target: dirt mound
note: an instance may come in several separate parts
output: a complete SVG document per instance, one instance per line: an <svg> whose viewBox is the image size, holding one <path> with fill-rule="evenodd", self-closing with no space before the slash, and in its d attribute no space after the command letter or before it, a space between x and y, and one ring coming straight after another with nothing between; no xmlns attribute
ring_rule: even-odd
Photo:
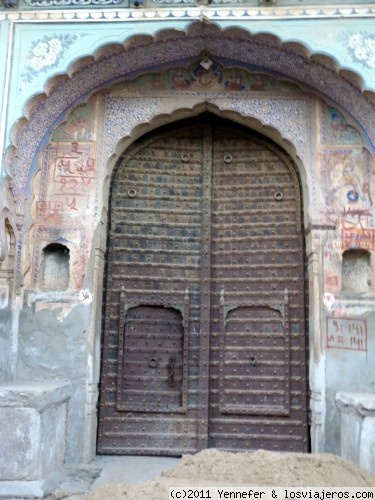
<svg viewBox="0 0 375 500"><path fill-rule="evenodd" d="M278 453L263 451L259 451L251 453L229 453L216 450L205 450L193 456L184 456L179 466L173 470L165 472L162 476L172 478L192 478L202 480L217 480L240 484L266 486L375 486L375 477L335 455L325 454Z"/></svg>
<svg viewBox="0 0 375 500"><path fill-rule="evenodd" d="M179 466L172 470L167 471L154 481L147 483L131 485L117 485L101 487L88 497L91 500L115 500L119 499L134 500L165 500L168 496L168 486L183 486L192 487L212 485L259 486L348 486L375 487L375 476L348 462L334 455L322 454L279 453L263 451L244 453L229 453L211 449L203 451L195 455L187 455L183 457Z"/></svg>

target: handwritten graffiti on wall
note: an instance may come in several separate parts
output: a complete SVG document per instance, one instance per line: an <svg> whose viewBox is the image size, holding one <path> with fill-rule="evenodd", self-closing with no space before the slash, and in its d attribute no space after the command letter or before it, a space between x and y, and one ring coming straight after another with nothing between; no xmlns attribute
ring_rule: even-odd
<svg viewBox="0 0 375 500"><path fill-rule="evenodd" d="M74 109L61 124L56 127L51 133L49 145L44 149L40 158L41 167L41 177L36 208L36 219L39 224L51 226L64 224L68 220L71 227L71 220L75 218L79 211L83 215L87 210L95 195L96 177L96 131L97 102L93 98L91 101Z"/></svg>
<svg viewBox="0 0 375 500"><path fill-rule="evenodd" d="M96 147L97 99L91 99L87 103L76 108L51 132L49 144L43 150L39 158L40 170L40 180L35 190L37 192L34 213L36 223L43 226L63 228L65 224L74 225L74 221L79 212L82 220L76 220L78 227L87 214L91 214L90 206L93 202L95 195L97 173L96 168Z"/></svg>
<svg viewBox="0 0 375 500"><path fill-rule="evenodd" d="M32 285L37 286L41 279L42 251L44 247L51 243L61 243L69 248L71 259L70 287L80 290L89 251L90 229L90 221L93 217L97 185L96 154L97 99L92 99L87 103L74 109L51 133L50 142L41 153L39 159L40 175L35 178L34 190L35 196L32 211L35 223L33 237L35 242L33 250L32 267Z"/></svg>
<svg viewBox="0 0 375 500"><path fill-rule="evenodd" d="M326 341L327 348L331 348L349 350L354 350L367 352L367 321L353 318L343 318L327 317L326 326Z"/></svg>
<svg viewBox="0 0 375 500"><path fill-rule="evenodd" d="M38 223L51 226L63 224L67 220L75 217L80 210L83 214L94 197L96 176L95 161L95 142L74 142L72 143L50 143L42 154L42 161L45 165L45 170L43 168L38 197L36 204L36 219Z"/></svg>
<svg viewBox="0 0 375 500"><path fill-rule="evenodd" d="M58 187L58 194L69 195L83 195L87 193L87 187L95 177L94 144L89 142L79 142L75 141L69 144L60 145L56 150L56 157L53 168L53 181Z"/></svg>
<svg viewBox="0 0 375 500"><path fill-rule="evenodd" d="M375 248L374 244L375 240L375 231L372 229L359 229L355 228L351 230L347 230L343 229L342 234L342 247L344 250L351 249L361 249L372 250Z"/></svg>

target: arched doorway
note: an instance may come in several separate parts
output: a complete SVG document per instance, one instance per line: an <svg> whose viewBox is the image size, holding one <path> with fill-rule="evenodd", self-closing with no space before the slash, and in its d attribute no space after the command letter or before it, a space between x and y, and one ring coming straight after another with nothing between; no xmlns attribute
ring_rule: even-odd
<svg viewBox="0 0 375 500"><path fill-rule="evenodd" d="M209 447L231 450L265 449L303 451L307 449L305 324L304 303L304 268L300 186L297 174L290 158L270 141L242 127L209 114L171 125L138 141L123 157L113 177L110 206L109 243L105 306L105 319L98 442L98 453L177 455Z"/></svg>

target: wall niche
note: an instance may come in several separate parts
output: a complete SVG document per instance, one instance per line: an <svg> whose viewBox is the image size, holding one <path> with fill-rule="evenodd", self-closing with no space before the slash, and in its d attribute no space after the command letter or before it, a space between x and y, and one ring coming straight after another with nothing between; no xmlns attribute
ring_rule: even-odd
<svg viewBox="0 0 375 500"><path fill-rule="evenodd" d="M43 248L42 282L41 287L54 290L65 290L69 287L70 275L70 266L69 262L70 258L70 253L68 248L64 245L57 243L52 243Z"/></svg>
<svg viewBox="0 0 375 500"><path fill-rule="evenodd" d="M353 294L363 294L371 292L373 288L372 283L372 277L371 254L367 250L359 249L351 249L344 252L342 256L342 292L347 292Z"/></svg>
<svg viewBox="0 0 375 500"><path fill-rule="evenodd" d="M0 257L4 258L0 260L0 276L4 278L13 278L14 271L15 249L15 235L12 227L7 217L4 222L5 226L5 246L4 250L5 255Z"/></svg>

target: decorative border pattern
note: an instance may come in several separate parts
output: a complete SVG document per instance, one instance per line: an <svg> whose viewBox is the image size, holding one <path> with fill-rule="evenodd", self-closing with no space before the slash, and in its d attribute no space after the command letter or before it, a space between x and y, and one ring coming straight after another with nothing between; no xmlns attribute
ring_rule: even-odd
<svg viewBox="0 0 375 500"><path fill-rule="evenodd" d="M125 0L25 0L25 3L30 6L35 7L42 8L44 11L46 7L51 7L56 6L61 7L65 7L73 5L74 6L80 6L85 7L89 5L116 5L120 4Z"/></svg>
<svg viewBox="0 0 375 500"><path fill-rule="evenodd" d="M102 10L98 9L93 10L87 9L71 10L73 9L46 11L8 11L0 12L0 21L7 20L19 22L41 20L48 22L65 21L69 23L87 21L97 22L102 21L152 21L160 19L189 19L196 20L203 16L209 20L240 19L308 19L327 19L348 17L353 18L375 17L375 7L371 6L317 6L305 7L291 6L279 7L275 6L240 8L216 8L212 6L207 7L187 8L176 7L172 9L123 9L119 10L113 9ZM54 19L49 18L51 12Z"/></svg>
<svg viewBox="0 0 375 500"><path fill-rule="evenodd" d="M281 94L277 96L274 95L272 99L265 93L261 96L249 98L240 97L236 98L227 96L208 91L207 95L183 96L183 107L188 107L191 100L191 108L199 104L198 98L203 104L207 99L223 111L235 111L245 117L255 118L265 125L275 128L281 135L295 146L297 154L305 164L309 164L311 159L310 132L310 118L313 108L311 96L294 96L286 97ZM108 97L106 104L105 143L106 158L110 157L116 149L116 145L121 139L130 135L133 128L138 125L147 123L156 116L166 112L166 104L159 99L148 97L129 98L113 97ZM176 101L172 98L179 95L180 99L183 94L170 94L170 104L172 113L176 108ZM126 121L122 118L126 116Z"/></svg>

